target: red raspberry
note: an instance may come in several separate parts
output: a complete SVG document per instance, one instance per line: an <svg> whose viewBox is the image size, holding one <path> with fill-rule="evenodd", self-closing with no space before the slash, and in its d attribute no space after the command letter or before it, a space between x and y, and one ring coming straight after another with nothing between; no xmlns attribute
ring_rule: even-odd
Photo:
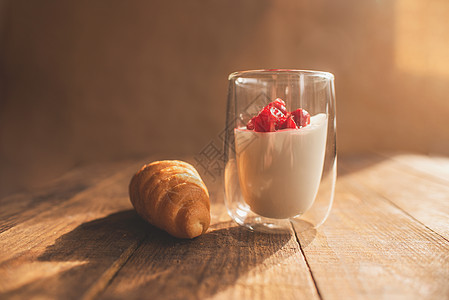
<svg viewBox="0 0 449 300"><path fill-rule="evenodd" d="M272 132L276 131L276 127L278 126L279 120L280 118L284 117L284 115L280 110L275 107L266 106L261 110L257 116L257 117L253 118L254 128L255 132Z"/></svg>
<svg viewBox="0 0 449 300"><path fill-rule="evenodd" d="M293 119L292 115L289 114L283 121L280 125L279 128L280 129L297 129L298 127L296 125L295 121Z"/></svg>
<svg viewBox="0 0 449 300"><path fill-rule="evenodd" d="M289 114L286 109L285 102L280 98L276 98L274 101L270 103L261 110L258 115L250 119L247 124L247 130L253 130L257 132L273 132L280 129L296 129L307 126L310 122L310 114L306 110L299 108Z"/></svg>
<svg viewBox="0 0 449 300"><path fill-rule="evenodd" d="M306 110L299 108L292 112L291 113L291 114L298 128L304 127L310 124L310 115Z"/></svg>
<svg viewBox="0 0 449 300"><path fill-rule="evenodd" d="M273 107L274 107L278 109L285 115L287 115L288 112L287 111L285 102L280 98L276 98L275 101L272 102L267 105Z"/></svg>

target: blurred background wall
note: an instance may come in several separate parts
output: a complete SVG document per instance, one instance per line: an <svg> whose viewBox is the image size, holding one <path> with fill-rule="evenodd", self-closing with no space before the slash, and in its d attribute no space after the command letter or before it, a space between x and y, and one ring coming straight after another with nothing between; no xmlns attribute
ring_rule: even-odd
<svg viewBox="0 0 449 300"><path fill-rule="evenodd" d="M227 75L233 71L260 68L291 68L325 70L336 74L338 138L339 153L398 150L449 155L449 1L445 0L217 0L178 0L160 1L114 0L100 1L0 0L0 196L40 185L77 165L159 153L167 157L196 154L224 128L227 85Z"/></svg>

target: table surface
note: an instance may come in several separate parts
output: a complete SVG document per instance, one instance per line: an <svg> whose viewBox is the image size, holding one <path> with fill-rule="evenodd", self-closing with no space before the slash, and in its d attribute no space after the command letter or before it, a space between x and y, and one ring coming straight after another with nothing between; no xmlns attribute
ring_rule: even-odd
<svg viewBox="0 0 449 300"><path fill-rule="evenodd" d="M129 201L127 187L132 175L145 161L125 161L84 167L71 171L47 186L36 191L9 196L0 201L0 299L56 298L71 299L115 298L138 299L302 299L449 299L449 158L424 156L411 154L373 154L339 157L339 171L334 205L326 223L316 230L278 234L253 233L234 224L226 213L219 188L211 190L211 225L207 233L193 240L178 240L141 220L134 211Z"/></svg>

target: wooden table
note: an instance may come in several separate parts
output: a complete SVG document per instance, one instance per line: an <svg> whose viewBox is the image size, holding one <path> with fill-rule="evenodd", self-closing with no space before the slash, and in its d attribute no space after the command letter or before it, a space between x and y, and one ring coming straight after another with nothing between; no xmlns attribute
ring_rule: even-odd
<svg viewBox="0 0 449 300"><path fill-rule="evenodd" d="M334 299L449 299L449 159L406 154L396 155L369 154L339 158L339 173L333 210L326 223L317 230L276 235L249 232L233 223L225 211L220 189L211 190L212 210L212 224L207 234L193 240L178 240L142 221L132 209L128 197L127 186L131 176L144 161L130 161L85 167L68 173L45 188L35 192L18 194L2 199L0 205L0 299L58 298L63 299L95 298L116 299Z"/></svg>

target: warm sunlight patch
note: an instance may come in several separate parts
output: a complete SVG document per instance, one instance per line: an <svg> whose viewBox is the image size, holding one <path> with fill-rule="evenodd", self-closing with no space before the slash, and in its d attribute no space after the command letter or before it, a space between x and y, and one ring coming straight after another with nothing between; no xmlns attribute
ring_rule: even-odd
<svg viewBox="0 0 449 300"><path fill-rule="evenodd" d="M401 70L417 73L449 76L449 1L445 0L397 0L395 11L395 56L396 66Z"/></svg>
<svg viewBox="0 0 449 300"><path fill-rule="evenodd" d="M47 262L38 262L32 261L24 264L8 266L7 263L0 275L1 280L0 287L0 292L2 293L14 290L38 280L43 280L56 275L74 267L88 263L85 261Z"/></svg>

